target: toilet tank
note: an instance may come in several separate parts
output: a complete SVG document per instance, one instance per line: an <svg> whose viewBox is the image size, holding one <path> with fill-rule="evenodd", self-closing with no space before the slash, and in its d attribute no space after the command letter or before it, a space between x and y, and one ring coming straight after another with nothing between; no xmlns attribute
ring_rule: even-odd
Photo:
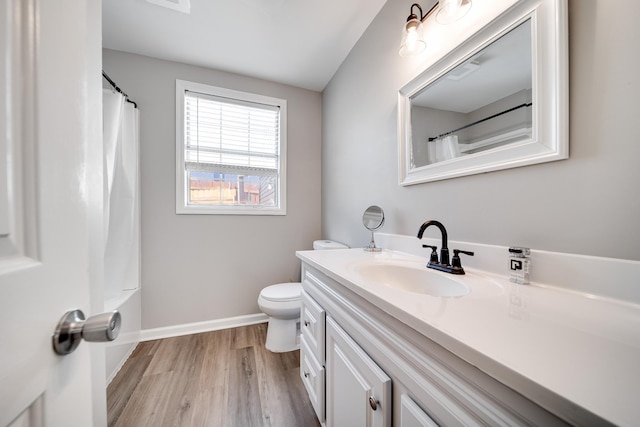
<svg viewBox="0 0 640 427"><path fill-rule="evenodd" d="M316 250L340 249L345 249L349 247L345 245L340 243L329 240L315 240L313 243L313 249Z"/></svg>

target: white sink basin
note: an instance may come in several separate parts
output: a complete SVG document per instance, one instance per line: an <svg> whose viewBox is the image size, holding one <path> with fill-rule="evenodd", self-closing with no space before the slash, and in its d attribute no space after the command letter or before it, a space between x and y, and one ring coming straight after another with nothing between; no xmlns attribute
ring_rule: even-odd
<svg viewBox="0 0 640 427"><path fill-rule="evenodd" d="M455 297L469 294L470 288L455 276L427 268L425 264L408 261L378 260L372 260L354 263L350 266L350 270L360 276L363 280L380 284L399 290L439 297Z"/></svg>

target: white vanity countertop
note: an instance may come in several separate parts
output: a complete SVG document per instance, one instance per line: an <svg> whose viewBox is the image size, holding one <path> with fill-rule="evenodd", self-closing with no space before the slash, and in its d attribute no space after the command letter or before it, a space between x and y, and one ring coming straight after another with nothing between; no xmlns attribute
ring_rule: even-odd
<svg viewBox="0 0 640 427"><path fill-rule="evenodd" d="M324 251L298 251L298 257L370 302L510 387L535 401L541 387L617 425L636 425L640 416L640 306L614 300L538 285L515 285L508 278L468 268L461 281L477 282L478 278L486 278L488 286L472 285L470 294L460 297L437 297L400 290L364 280L352 267L356 263L368 260L406 260L428 262L427 258L386 250L380 253L365 252L361 248Z"/></svg>

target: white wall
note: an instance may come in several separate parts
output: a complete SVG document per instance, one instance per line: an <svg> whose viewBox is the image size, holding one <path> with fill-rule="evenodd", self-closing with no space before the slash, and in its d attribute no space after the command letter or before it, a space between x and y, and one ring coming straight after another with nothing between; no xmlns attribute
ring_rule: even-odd
<svg viewBox="0 0 640 427"><path fill-rule="evenodd" d="M633 0L617 0L614 6L606 0L569 0L570 40L570 159L556 162L406 187L397 185L397 91L417 72L418 60L398 57L400 29L409 12L411 1L389 0L323 92L323 188L323 236L354 246L368 243L368 234L361 224L362 211L370 204L378 204L385 210L387 220L381 232L414 235L425 220L438 218L445 224L452 240L502 245L519 244L542 250L640 260L640 142L638 125L640 89L640 56L637 43L640 38L640 5Z"/></svg>
<svg viewBox="0 0 640 427"><path fill-rule="evenodd" d="M299 280L300 268L294 252L299 249L311 249L312 240L320 238L321 93L314 92L224 72L110 50L103 50L103 69L139 105L141 130L142 287L142 328L150 329L259 313L256 301L261 288L274 283ZM287 216L175 215L175 82L176 78L286 99L288 103L287 190Z"/></svg>

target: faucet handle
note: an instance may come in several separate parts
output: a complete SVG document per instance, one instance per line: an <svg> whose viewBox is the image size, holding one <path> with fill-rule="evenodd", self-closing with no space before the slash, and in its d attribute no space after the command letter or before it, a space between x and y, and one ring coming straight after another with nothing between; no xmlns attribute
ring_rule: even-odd
<svg viewBox="0 0 640 427"><path fill-rule="evenodd" d="M460 253L471 256L474 256L474 252L470 251L466 251L457 249L453 249L454 254L452 258L452 268L458 271L462 272L458 274L464 274L464 271L461 265L461 260L459 256Z"/></svg>
<svg viewBox="0 0 640 427"><path fill-rule="evenodd" d="M454 256L456 256L460 253L465 254L470 256L474 256L474 252L470 251L458 250L460 249L454 249Z"/></svg>
<svg viewBox="0 0 640 427"><path fill-rule="evenodd" d="M430 263L438 263L437 246L435 246L423 244L422 247L425 248L431 248L432 250L431 254L430 255Z"/></svg>

